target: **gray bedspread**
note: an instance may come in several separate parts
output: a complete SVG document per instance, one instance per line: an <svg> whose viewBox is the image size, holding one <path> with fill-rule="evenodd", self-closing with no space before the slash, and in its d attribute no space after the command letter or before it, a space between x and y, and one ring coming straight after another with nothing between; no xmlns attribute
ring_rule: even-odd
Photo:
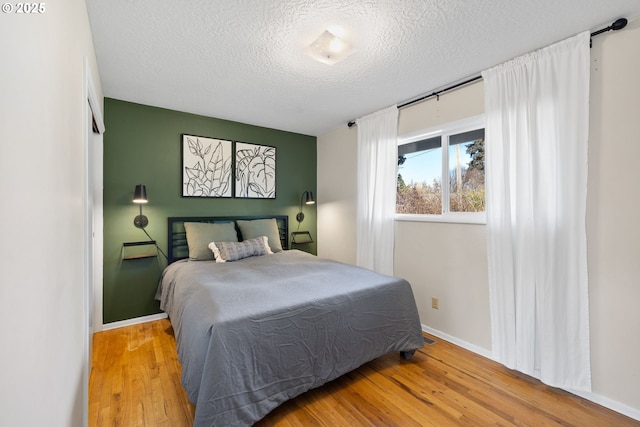
<svg viewBox="0 0 640 427"><path fill-rule="evenodd" d="M282 403L308 390L319 386L375 358L392 351L412 351L424 346L421 328L412 291L408 282L357 267L319 258L297 250L291 250L269 255L247 258L236 262L218 263L211 261L180 261L169 265L163 274L157 295L162 309L168 313L176 336L179 360L182 366L182 383L192 403L196 405L195 426L233 426L252 425Z"/></svg>

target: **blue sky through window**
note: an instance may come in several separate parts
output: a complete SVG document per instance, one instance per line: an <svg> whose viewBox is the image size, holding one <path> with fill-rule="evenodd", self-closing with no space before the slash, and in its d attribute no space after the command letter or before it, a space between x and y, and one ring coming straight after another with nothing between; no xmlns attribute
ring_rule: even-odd
<svg viewBox="0 0 640 427"><path fill-rule="evenodd" d="M434 148L413 153L409 153L405 155L406 160L403 165L399 166L398 172L402 177L406 185L413 183L421 183L425 182L431 186L434 180L441 181L442 177L441 169L442 161L442 148ZM466 152L467 143L462 145L460 150L461 158L461 163L466 167L472 159ZM455 156L455 148L450 146L450 155Z"/></svg>

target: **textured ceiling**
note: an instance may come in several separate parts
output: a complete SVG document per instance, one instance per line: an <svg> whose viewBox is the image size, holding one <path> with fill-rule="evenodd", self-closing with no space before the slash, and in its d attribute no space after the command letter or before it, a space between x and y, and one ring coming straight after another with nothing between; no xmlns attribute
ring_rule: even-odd
<svg viewBox="0 0 640 427"><path fill-rule="evenodd" d="M516 56L545 46L586 30L593 31L609 25L618 17L634 18L640 16L640 0L338 0L86 0L92 29L103 90L107 97L310 135L319 135L381 108L409 100L470 76ZM304 53L305 48L326 29L334 26L343 27L345 40L357 50L344 61L332 66L315 61Z"/></svg>

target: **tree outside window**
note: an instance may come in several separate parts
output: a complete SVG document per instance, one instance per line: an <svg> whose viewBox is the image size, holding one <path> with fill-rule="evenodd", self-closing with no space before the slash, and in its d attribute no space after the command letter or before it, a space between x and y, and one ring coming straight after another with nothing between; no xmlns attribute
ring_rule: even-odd
<svg viewBox="0 0 640 427"><path fill-rule="evenodd" d="M479 127L468 130L447 132L440 131L438 135L429 134L429 138L415 138L407 142L402 141L398 147L398 168L396 213L418 215L439 215L485 213L485 162L484 157L485 147L484 128Z"/></svg>

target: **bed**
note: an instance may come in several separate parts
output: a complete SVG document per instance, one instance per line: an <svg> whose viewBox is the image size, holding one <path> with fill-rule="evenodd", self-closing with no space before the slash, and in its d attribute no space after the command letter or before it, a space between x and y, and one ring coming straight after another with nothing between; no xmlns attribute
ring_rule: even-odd
<svg viewBox="0 0 640 427"><path fill-rule="evenodd" d="M156 295L173 326L182 370L181 381L191 402L196 404L194 426L221 426L252 425L282 403L308 390L322 385L386 353L397 351L406 359L423 346L423 337L411 286L404 280L379 274L365 269L320 258L302 251L288 249L288 216L255 217L168 218L169 264L163 273ZM209 253L201 247L211 239L217 252L208 245ZM257 248L244 251L249 243Z"/></svg>

